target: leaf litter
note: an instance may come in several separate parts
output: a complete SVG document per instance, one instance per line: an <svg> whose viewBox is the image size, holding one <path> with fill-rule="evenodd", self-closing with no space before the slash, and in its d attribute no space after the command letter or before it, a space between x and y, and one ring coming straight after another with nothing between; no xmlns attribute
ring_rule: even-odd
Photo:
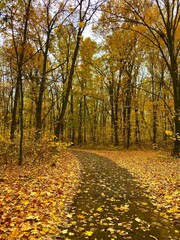
<svg viewBox="0 0 180 240"><path fill-rule="evenodd" d="M128 170L132 174L135 179L134 180L138 185L146 191L147 195L151 200L156 207L155 211L160 212L160 215L164 218L174 222L175 226L179 229L180 227L180 174L179 176L180 168L180 159L168 156L166 152L158 151L153 151L149 150L145 151L135 150L128 151L92 151L110 159L116 163L120 166ZM175 230L178 232L180 230Z"/></svg>
<svg viewBox="0 0 180 240"><path fill-rule="evenodd" d="M78 150L72 152L78 157L82 167L81 183L73 202L68 211L71 217L67 222L59 226L61 232L56 239L67 239L76 240L81 239L106 240L110 239L137 240L142 239L175 240L179 239L178 235L179 235L178 231L171 223L168 219L162 218L158 211L156 213L156 206L153 205L151 201L132 175L124 167L120 167L108 158L95 154L91 151L76 151Z"/></svg>
<svg viewBox="0 0 180 240"><path fill-rule="evenodd" d="M147 214L149 206L146 201L135 202L136 206L141 214L131 212L132 203L123 192L127 187L121 186L120 192L115 188L118 182L117 175L113 180L113 184L107 183L112 180L112 176L107 176L105 172L98 172L98 168L96 164L90 164L90 160L95 157L90 156L87 162L95 173L96 178L99 174L99 180L95 179L83 189L80 186L80 170L82 167L75 155L64 150L54 165L54 159L46 161L41 165L37 164L26 164L21 167L12 164L11 167L3 166L0 167L0 211L1 218L0 227L0 240L37 239L42 240L63 239L67 240L74 239L91 239L95 240L106 239L137 239L131 236L132 232L141 230L144 233L150 230L151 225L161 228L161 224L154 220L150 224L143 219L143 214ZM154 210L155 214L160 212L160 216L166 221L172 220L178 222L179 217L177 209L179 199L178 184L179 159L175 160L164 155L164 154L151 151L123 151L119 152L113 151L95 151L96 154L100 154L114 161L132 174L134 183L145 190L147 195L156 207ZM86 196L86 208L82 211L84 202L79 203L82 209L79 209L78 214L73 206L73 197L76 202L76 194L80 196L80 200ZM93 199L90 193L94 184L96 187ZM81 176L90 174L83 168L81 174ZM166 239L178 239L179 231L175 230L176 237ZM149 234L150 239L162 239L154 237L154 234ZM131 179L126 179L130 187L131 185ZM128 214L132 214L131 218L127 218ZM97 231L101 232L97 238ZM88 197L91 203L89 207ZM137 193L132 193L132 197ZM125 198L122 204L122 198ZM107 236L102 238L99 236Z"/></svg>
<svg viewBox="0 0 180 240"><path fill-rule="evenodd" d="M67 152L63 151L57 156L56 163L54 163L54 159L50 160L46 160L42 163L26 163L22 166L17 166L16 164L8 165L4 165L0 167L0 240L16 240L21 239L36 240L34 239L42 240L46 239L47 240L53 239L53 236L59 232L58 225L62 223L66 218L66 213L68 206L72 201L79 183L80 169L79 163L75 156Z"/></svg>

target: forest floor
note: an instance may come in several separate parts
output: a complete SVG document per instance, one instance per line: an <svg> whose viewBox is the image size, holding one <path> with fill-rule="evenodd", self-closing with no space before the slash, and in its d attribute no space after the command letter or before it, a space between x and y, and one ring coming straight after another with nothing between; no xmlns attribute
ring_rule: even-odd
<svg viewBox="0 0 180 240"><path fill-rule="evenodd" d="M172 158L160 152L154 151L132 151L64 151L55 159L32 163L28 162L21 166L14 164L0 166L0 240L11 240L26 239L33 240L37 239L41 240L60 239L78 239L76 234L80 232L81 239L102 239L94 234L96 231L95 224L92 220L91 215L96 218L96 222L100 228L102 233L106 227L108 234L107 239L118 239L116 234L120 234L125 239L137 239L131 236L133 228L139 229L144 232L148 231L149 226L148 221L143 220L143 210L146 216L148 214L144 208L151 209L151 213L157 214L164 221L165 225L173 222L175 227L172 234L175 234L175 238L166 238L169 239L178 239L179 229L179 212L178 205L179 201L178 180L180 164L180 160ZM84 211L79 212L74 220L74 209L77 209L78 196L88 196L89 189L92 189L96 205L91 209L89 215ZM126 181L122 179L123 189L119 186L116 180L117 186L110 186L114 181L110 176L103 177L103 172L107 170L107 165L112 167L112 171L109 172L110 175L117 175L120 180L124 170ZM99 182L101 188L100 195L93 191L93 187L96 187L97 181L92 180L92 176L88 177L90 169L100 176ZM135 195L140 194L141 205L137 205L137 195L135 200L129 199L127 192L130 183L135 192ZM140 210L141 214L135 214L129 209L133 201ZM121 194L126 201L118 205L113 195ZM114 208L115 215L101 217L102 213L109 211L110 205ZM117 213L125 216L124 220L117 223ZM131 212L132 217L131 221L126 219L128 212ZM152 233L148 239L166 239L164 238L157 238ZM86 204L82 201L80 205L88 205L85 197ZM118 225L119 230L115 229L115 221ZM87 182L83 180L84 176L88 176ZM106 207L103 203L104 199L108 203ZM104 165L106 168L98 168ZM114 174L116 167L118 172ZM88 201L92 202L91 196ZM86 165L90 167L86 170ZM104 160L100 156L104 156Z"/></svg>
<svg viewBox="0 0 180 240"><path fill-rule="evenodd" d="M21 239L26 240L44 240L53 239L49 236L55 235L58 231L58 225L62 223L66 217L67 208L70 205L79 185L80 171L80 166L79 162L73 154L63 151L54 158L50 159L46 157L35 162L29 158L21 167L14 163L0 166L0 240L17 240Z"/></svg>
<svg viewBox="0 0 180 240"><path fill-rule="evenodd" d="M163 218L168 219L174 222L174 224L180 228L180 165L180 159L171 157L170 154L162 151L146 150L133 150L129 151L94 151L104 157L111 159L120 166L126 169L131 173L134 178L134 180L146 193L153 203L157 208Z"/></svg>

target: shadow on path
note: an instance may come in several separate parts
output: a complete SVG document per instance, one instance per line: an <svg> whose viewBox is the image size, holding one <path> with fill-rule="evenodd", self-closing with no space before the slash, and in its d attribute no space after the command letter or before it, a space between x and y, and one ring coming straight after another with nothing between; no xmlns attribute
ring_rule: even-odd
<svg viewBox="0 0 180 240"><path fill-rule="evenodd" d="M120 167L109 159L94 154L81 151L72 151L78 158L83 166L82 179L81 185L68 215L68 223L64 226L60 226L61 234L55 239L70 239L77 240L79 239L104 240L108 239L113 240L124 240L128 239L137 240L154 240L179 240L174 228L168 220L163 220L143 191L136 184L131 174L127 170Z"/></svg>

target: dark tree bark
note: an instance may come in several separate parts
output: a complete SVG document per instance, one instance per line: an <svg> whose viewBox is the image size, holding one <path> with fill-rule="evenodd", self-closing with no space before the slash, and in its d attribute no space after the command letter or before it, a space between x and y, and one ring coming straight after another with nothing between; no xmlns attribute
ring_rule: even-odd
<svg viewBox="0 0 180 240"><path fill-rule="evenodd" d="M72 86L73 77L75 68L76 60L78 55L79 49L82 34L82 30L83 29L79 28L76 40L76 44L72 60L72 63L68 80L67 85L67 86L64 97L62 105L62 108L56 125L55 130L55 136L57 140L59 140L61 128L63 121L67 106L70 93Z"/></svg>
<svg viewBox="0 0 180 240"><path fill-rule="evenodd" d="M79 120L78 135L78 144L82 144L83 140L82 129L82 114L83 116L82 110L82 106L83 108L82 103L82 98L80 99L79 108Z"/></svg>
<svg viewBox="0 0 180 240"><path fill-rule="evenodd" d="M17 80L15 88L15 93L13 106L12 111L11 129L10 132L10 139L13 141L15 137L15 132L17 124L16 116L17 116L18 101L19 97L19 78L17 78Z"/></svg>
<svg viewBox="0 0 180 240"><path fill-rule="evenodd" d="M22 34L22 36L21 41L19 38L17 39L14 20L13 14L10 18L10 25L12 33L13 46L15 51L16 62L17 70L17 78L15 88L15 92L14 103L12 111L12 119L11 123L10 140L14 140L15 136L15 132L17 123L16 121L17 113L18 106L19 108L19 114L20 134L19 149L19 153L18 164L21 165L23 161L23 134L24 130L23 115L24 106L23 91L23 68L25 60L25 50L27 41L28 33L28 27L30 15L30 12L32 0L28 0L27 2L24 2L24 6L23 4L24 10L23 21L22 32L18 34Z"/></svg>
<svg viewBox="0 0 180 240"><path fill-rule="evenodd" d="M114 146L119 146L119 117L118 119L119 111L118 112L119 104L119 96L120 90L121 72L118 79L116 81L114 75L114 74L115 73L111 72L111 78L109 81L108 86L108 90L110 99L111 113L111 123L113 132L112 139L113 137Z"/></svg>
<svg viewBox="0 0 180 240"><path fill-rule="evenodd" d="M131 130L131 108L132 92L131 84L131 80L129 77L125 91L125 100L123 114L124 127L123 128L124 143L124 147L128 149L130 146Z"/></svg>
<svg viewBox="0 0 180 240"><path fill-rule="evenodd" d="M20 135L19 152L19 157L18 164L21 165L23 160L23 143L24 125L24 121L23 117L24 105L23 86L23 77L22 70L24 62L25 48L27 40L28 29L29 17L30 13L31 5L32 0L29 0L27 5L26 8L26 12L24 29L23 38L22 49L18 66L18 79L20 91Z"/></svg>
<svg viewBox="0 0 180 240"><path fill-rule="evenodd" d="M36 117L36 129L35 140L37 141L41 138L42 134L42 126L43 122L42 115L42 110L43 102L44 92L46 88L47 78L47 71L48 55L51 41L52 31L56 22L57 18L61 12L62 10L61 8L57 9L57 11L52 18L50 17L51 13L50 14L51 10L50 8L52 3L51 1L47 1L49 2L45 5L46 9L46 13L47 23L46 29L45 44L43 44L41 37L40 38L39 33L37 29L37 34L40 47L42 51L43 55L42 74L40 83L38 96L36 102L36 114L35 119Z"/></svg>
<svg viewBox="0 0 180 240"><path fill-rule="evenodd" d="M134 108L135 114L135 143L138 144L140 143L141 138L140 127L139 118L139 114L138 105L136 101L135 104L135 110Z"/></svg>
<svg viewBox="0 0 180 240"><path fill-rule="evenodd" d="M83 0L79 0L81 1L78 1L79 13L78 22L79 20L79 27L78 27L76 39L75 46L72 58L72 63L70 68L69 75L67 81L67 85L64 96L64 99L62 103L62 108L57 121L54 132L56 141L57 140L59 140L60 136L60 132L62 123L64 118L68 103L68 98L69 100L70 93L72 86L74 73L75 69L76 61L78 56L81 40L82 35L85 28L87 24L91 19L97 10L104 1L101 1L94 4L92 4L91 0L88 0L87 2Z"/></svg>

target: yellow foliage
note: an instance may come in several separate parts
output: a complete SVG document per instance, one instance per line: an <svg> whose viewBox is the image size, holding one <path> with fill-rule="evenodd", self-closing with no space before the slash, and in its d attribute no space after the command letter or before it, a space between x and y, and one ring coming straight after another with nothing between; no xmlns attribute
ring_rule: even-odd
<svg viewBox="0 0 180 240"><path fill-rule="evenodd" d="M84 233L86 236L90 236L89 237L93 235L93 232L91 231L87 231Z"/></svg>
<svg viewBox="0 0 180 240"><path fill-rule="evenodd" d="M173 136L173 132L169 130L167 130L165 131L166 135L171 136Z"/></svg>
<svg viewBox="0 0 180 240"><path fill-rule="evenodd" d="M85 23L82 21L79 22L79 27L82 28L84 27Z"/></svg>

